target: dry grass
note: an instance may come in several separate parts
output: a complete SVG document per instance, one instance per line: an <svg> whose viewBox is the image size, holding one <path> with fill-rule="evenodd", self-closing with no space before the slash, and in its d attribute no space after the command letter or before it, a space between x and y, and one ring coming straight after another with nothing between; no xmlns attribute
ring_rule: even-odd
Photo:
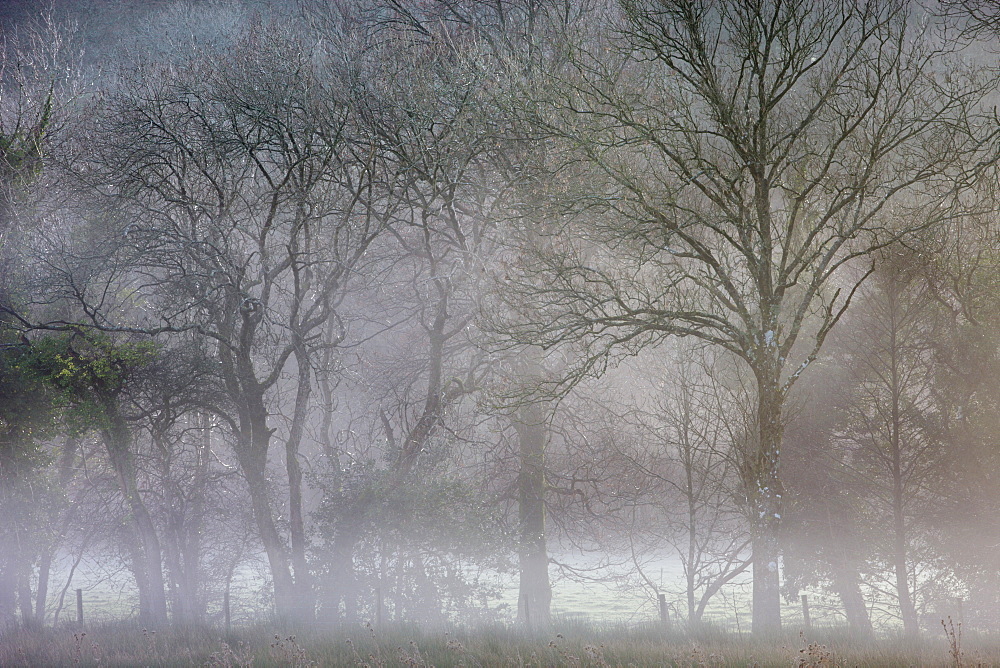
<svg viewBox="0 0 1000 668"><path fill-rule="evenodd" d="M257 628L241 629L225 638L212 629L167 629L157 632L123 624L96 626L84 632L53 630L10 633L0 638L0 666L210 666L216 668L283 666L353 666L421 668L431 666L609 667L628 666L740 667L787 666L802 668L870 666L951 666L959 668L1000 664L1000 639L962 636L960 625L945 626L945 633L910 644L896 637L862 641L837 630L816 630L812 633L765 639L709 631L695 638L663 633L658 627L591 626L574 623L556 623L550 633L526 634L505 626L474 630L423 631L414 627L308 629L298 634Z"/></svg>

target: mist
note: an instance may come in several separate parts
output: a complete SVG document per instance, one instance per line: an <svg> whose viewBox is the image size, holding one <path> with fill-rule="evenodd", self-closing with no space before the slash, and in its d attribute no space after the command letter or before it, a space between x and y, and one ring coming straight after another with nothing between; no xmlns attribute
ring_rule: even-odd
<svg viewBox="0 0 1000 668"><path fill-rule="evenodd" d="M909 665L1000 661L1000 520L1000 348L997 253L998 69L995 10L989 3L703 3L684 0L194 1L7 1L0 11L0 664L261 665L682 665Z"/></svg>

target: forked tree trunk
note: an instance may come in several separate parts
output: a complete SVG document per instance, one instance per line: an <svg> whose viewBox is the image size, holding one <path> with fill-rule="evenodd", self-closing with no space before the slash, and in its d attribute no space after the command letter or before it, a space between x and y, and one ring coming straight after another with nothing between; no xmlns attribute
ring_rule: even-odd
<svg viewBox="0 0 1000 668"><path fill-rule="evenodd" d="M38 625L45 625L47 600L51 574L51 568L56 548L56 544L47 544L43 550L40 561L35 606L35 615ZM68 437L59 456L58 466L60 487L67 490L73 474L73 468L75 463L78 444L76 437ZM79 501L82 496L82 491L79 497L71 503L64 515L61 524L60 536L66 535L75 515Z"/></svg>
<svg viewBox="0 0 1000 668"><path fill-rule="evenodd" d="M274 519L268 486L266 458L270 437L265 421L259 417L253 421L255 427L250 435L244 434L239 438L235 450L246 481L255 523L266 555L273 582L275 605L277 616L284 619L294 617L296 610L294 583L290 569L288 555Z"/></svg>
<svg viewBox="0 0 1000 668"><path fill-rule="evenodd" d="M238 345L228 348L221 348L219 357L227 392L237 406L238 416L234 449L247 485L258 535L264 548L272 578L276 613L279 618L292 619L299 613L294 580L290 566L289 554L274 517L267 473L267 460L273 431L268 425L269 411L264 397L269 386L262 384L258 378L251 353L257 330L263 316L261 304L244 298L240 295L233 295L232 306L238 305L240 324L227 323L220 329L233 333Z"/></svg>
<svg viewBox="0 0 1000 668"><path fill-rule="evenodd" d="M130 430L118 412L112 400L108 400L103 406L108 425L102 432L110 463L117 476L120 488L129 510L136 538L136 571L140 595L140 617L145 624L162 624L167 622L167 607L163 572L161 544L152 518L139 492Z"/></svg>

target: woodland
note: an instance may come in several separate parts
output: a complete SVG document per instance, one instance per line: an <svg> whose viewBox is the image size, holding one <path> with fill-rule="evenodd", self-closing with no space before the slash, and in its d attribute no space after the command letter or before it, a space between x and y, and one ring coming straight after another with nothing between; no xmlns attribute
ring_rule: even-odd
<svg viewBox="0 0 1000 668"><path fill-rule="evenodd" d="M745 614L755 636L776 632L803 594L824 603L824 620L859 636L938 634L946 616L987 633L1000 623L1000 117L999 5L991 0L745 0L369 0L93 2L0 4L0 631L72 625L83 570L128 593L114 615L149 628L222 625L223 603L284 624L502 624L543 631L554 624L553 591L567 586L626 591L637 601L632 619L660 619L691 633Z"/></svg>

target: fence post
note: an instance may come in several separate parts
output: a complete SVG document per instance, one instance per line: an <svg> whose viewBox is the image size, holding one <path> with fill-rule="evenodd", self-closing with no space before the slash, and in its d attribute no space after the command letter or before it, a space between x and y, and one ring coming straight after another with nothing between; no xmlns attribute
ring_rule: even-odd
<svg viewBox="0 0 1000 668"><path fill-rule="evenodd" d="M802 594L801 597L802 607L803 613L804 625L807 629L811 627L810 613L809 610L808 599L806 594Z"/></svg>
<svg viewBox="0 0 1000 668"><path fill-rule="evenodd" d="M82 628L83 624L83 594L81 588L77 588L76 591L77 622L77 625Z"/></svg>
<svg viewBox="0 0 1000 668"><path fill-rule="evenodd" d="M383 596L381 587L379 585L376 589L376 627L382 627L383 621Z"/></svg>
<svg viewBox="0 0 1000 668"><path fill-rule="evenodd" d="M658 596L659 612L661 622L666 629L669 630L670 626L669 610L668 609L665 594L659 592Z"/></svg>
<svg viewBox="0 0 1000 668"><path fill-rule="evenodd" d="M225 633L228 637L231 631L230 597L230 593L228 590L224 592L223 605L224 619Z"/></svg>

